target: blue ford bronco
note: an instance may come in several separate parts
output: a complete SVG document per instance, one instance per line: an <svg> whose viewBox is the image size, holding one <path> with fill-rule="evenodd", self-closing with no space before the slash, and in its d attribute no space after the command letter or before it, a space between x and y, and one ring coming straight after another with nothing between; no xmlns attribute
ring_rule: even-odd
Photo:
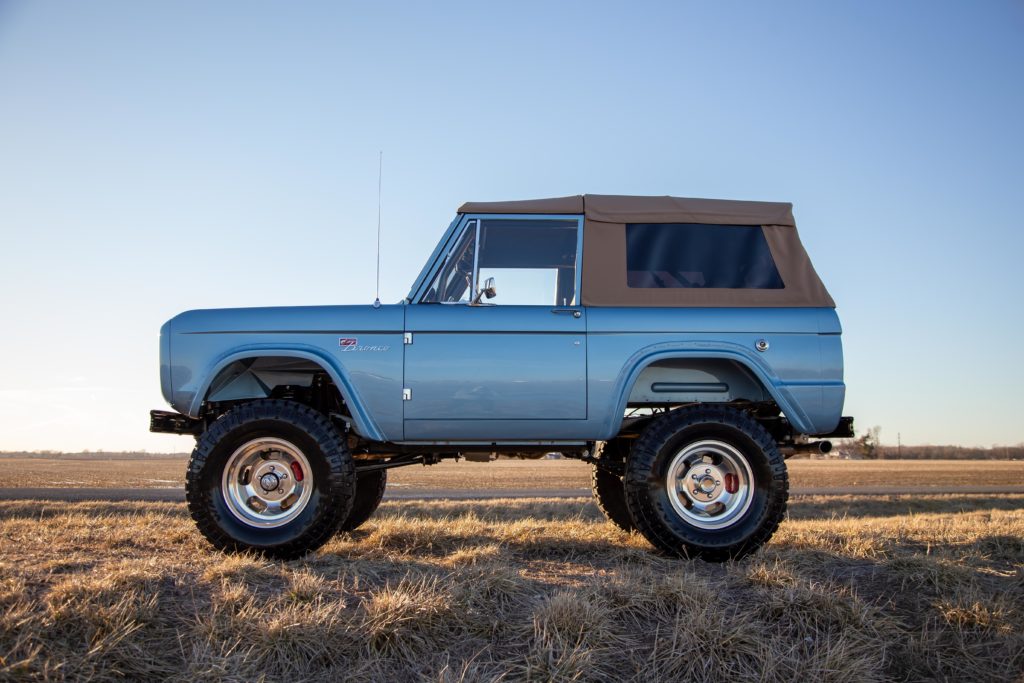
<svg viewBox="0 0 1024 683"><path fill-rule="evenodd" d="M784 518L789 488L785 458L794 452L830 449L828 438L852 436L852 418L842 417L844 393L841 329L834 304L800 242L790 204L659 197L584 195L539 200L464 204L402 302L384 305L199 310L178 314L160 329L161 391L174 411L151 411L151 431L194 435L198 441L188 466L186 488L189 510L203 535L217 548L292 559L321 546L334 534L364 524L381 502L389 468L453 458L538 457L553 450L591 464L596 503L615 526L640 533L662 552L714 561L740 558L767 542Z"/></svg>

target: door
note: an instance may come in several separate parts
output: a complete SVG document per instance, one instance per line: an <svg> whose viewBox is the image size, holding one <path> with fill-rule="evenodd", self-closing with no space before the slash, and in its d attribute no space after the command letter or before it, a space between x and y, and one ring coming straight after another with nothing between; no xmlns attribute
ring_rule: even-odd
<svg viewBox="0 0 1024 683"><path fill-rule="evenodd" d="M480 216L465 219L463 231L421 299L407 306L406 321L404 423L406 440L538 440L558 438L566 421L586 420L586 316L577 300L581 221L580 217Z"/></svg>

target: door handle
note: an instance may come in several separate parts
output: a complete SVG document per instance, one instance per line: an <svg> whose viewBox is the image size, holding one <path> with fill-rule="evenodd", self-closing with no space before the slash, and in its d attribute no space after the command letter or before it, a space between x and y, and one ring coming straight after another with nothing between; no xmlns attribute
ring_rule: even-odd
<svg viewBox="0 0 1024 683"><path fill-rule="evenodd" d="M555 314L572 314L574 318L581 318L581 311L577 309L567 308L554 308L551 312Z"/></svg>

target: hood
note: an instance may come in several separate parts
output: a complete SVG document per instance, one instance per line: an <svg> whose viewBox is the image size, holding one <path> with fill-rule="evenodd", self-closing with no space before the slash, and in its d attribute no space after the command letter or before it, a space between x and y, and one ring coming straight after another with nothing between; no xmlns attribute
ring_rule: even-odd
<svg viewBox="0 0 1024 683"><path fill-rule="evenodd" d="M284 307L236 308L194 310L181 313L169 322L174 334L258 333L309 333L343 331L401 332L404 328L404 304L394 304L375 307L371 305Z"/></svg>

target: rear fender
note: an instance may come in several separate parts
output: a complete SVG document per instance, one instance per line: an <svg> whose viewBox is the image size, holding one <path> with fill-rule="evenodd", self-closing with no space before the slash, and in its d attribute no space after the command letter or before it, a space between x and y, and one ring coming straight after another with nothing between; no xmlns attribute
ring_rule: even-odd
<svg viewBox="0 0 1024 683"><path fill-rule="evenodd" d="M760 402L771 400L770 396L758 379L743 365L731 360L701 357L697 358L674 358L648 363L640 373L632 387L627 402L628 407L706 402L725 403L737 401Z"/></svg>
<svg viewBox="0 0 1024 683"><path fill-rule="evenodd" d="M613 394L619 397L615 412L610 416L606 431L613 436L617 432L622 418L637 381L644 370L656 362L676 359L692 361L707 359L721 359L734 361L751 373L780 408L797 431L804 433L813 433L812 422L780 379L763 359L753 354L744 346L721 341L712 343L706 342L668 342L649 346L639 350L624 363L622 372L617 377Z"/></svg>

